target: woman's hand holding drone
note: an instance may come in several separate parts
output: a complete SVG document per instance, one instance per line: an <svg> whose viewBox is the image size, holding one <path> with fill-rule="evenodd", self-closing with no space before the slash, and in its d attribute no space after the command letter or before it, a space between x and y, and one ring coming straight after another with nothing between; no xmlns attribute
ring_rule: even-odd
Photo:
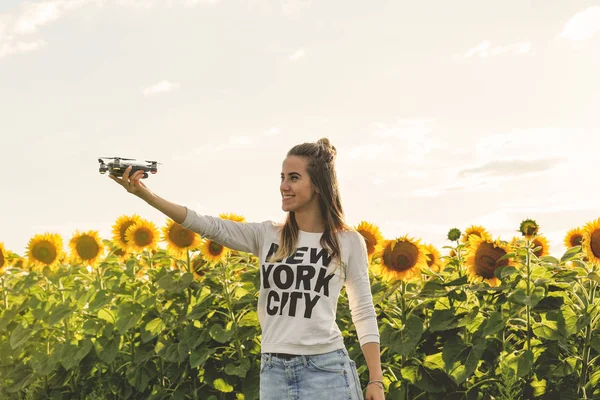
<svg viewBox="0 0 600 400"><path fill-rule="evenodd" d="M133 194L143 199L148 197L151 193L150 191L141 180L144 174L144 170L137 170L130 178L129 174L133 166L128 166L123 173L122 178L118 178L113 175L109 174L109 177L116 182L126 189L129 193Z"/></svg>

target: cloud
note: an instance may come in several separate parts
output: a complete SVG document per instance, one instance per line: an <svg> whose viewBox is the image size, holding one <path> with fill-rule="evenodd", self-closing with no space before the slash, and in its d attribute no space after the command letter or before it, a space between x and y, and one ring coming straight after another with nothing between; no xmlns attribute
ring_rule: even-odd
<svg viewBox="0 0 600 400"><path fill-rule="evenodd" d="M510 54L517 55L526 53L531 50L531 42L522 42L500 46L492 46L491 42L485 40L467 51L464 55L465 58L472 58L477 56L481 58Z"/></svg>
<svg viewBox="0 0 600 400"><path fill-rule="evenodd" d="M578 41L590 39L595 34L600 31L600 6L592 6L585 10L577 13L566 23L562 31L559 35L559 38L563 38Z"/></svg>
<svg viewBox="0 0 600 400"><path fill-rule="evenodd" d="M181 84L172 82L165 80L162 81L144 89L143 88L143 92L144 96L150 96L168 92L178 89Z"/></svg>
<svg viewBox="0 0 600 400"><path fill-rule="evenodd" d="M301 58L305 57L306 54L304 49L299 49L291 55L289 56L289 60L293 62L298 60Z"/></svg>
<svg viewBox="0 0 600 400"><path fill-rule="evenodd" d="M520 160L516 159L510 160L499 160L488 162L477 167L459 170L458 176L478 175L502 177L525 175L533 173L542 172L553 168L565 160L558 158L548 158L550 159L528 160Z"/></svg>
<svg viewBox="0 0 600 400"><path fill-rule="evenodd" d="M46 42L42 40L28 41L14 41L10 39L6 40L2 40L0 37L0 58L2 58L13 54L30 52L35 50L46 45Z"/></svg>
<svg viewBox="0 0 600 400"><path fill-rule="evenodd" d="M15 7L12 12L0 13L0 58L15 54L31 52L46 45L46 41L40 38L31 38L31 36L40 34L41 28L60 19L69 12L90 5L102 6L107 3L119 6L128 6L138 8L151 8L159 5L191 7L201 3L214 4L221 0L43 0L35 2L24 2L19 7Z"/></svg>
<svg viewBox="0 0 600 400"><path fill-rule="evenodd" d="M281 132L281 130L277 127L272 127L264 132L264 136L275 136L280 134Z"/></svg>

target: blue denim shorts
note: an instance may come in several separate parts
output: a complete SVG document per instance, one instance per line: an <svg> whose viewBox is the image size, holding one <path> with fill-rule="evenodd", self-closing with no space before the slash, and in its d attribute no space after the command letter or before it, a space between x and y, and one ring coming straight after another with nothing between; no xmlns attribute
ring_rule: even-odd
<svg viewBox="0 0 600 400"><path fill-rule="evenodd" d="M346 348L327 353L314 355L302 355L290 357L282 356L272 353L261 353L260 392L260 400L364 400L363 394L356 368L356 363L349 358Z"/></svg>

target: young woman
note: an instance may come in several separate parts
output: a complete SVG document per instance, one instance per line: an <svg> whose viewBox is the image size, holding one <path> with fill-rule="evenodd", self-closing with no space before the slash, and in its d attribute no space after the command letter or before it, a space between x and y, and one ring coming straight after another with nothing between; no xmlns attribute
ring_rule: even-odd
<svg viewBox="0 0 600 400"><path fill-rule="evenodd" d="M131 193L139 197L184 227L229 248L254 254L260 261L261 284L258 302L258 314L262 332L261 349L260 400L266 400L329 400L384 399L378 328L371 294L366 246L362 236L345 223L334 165L336 150L325 137L314 143L299 144L290 150L282 165L280 190L282 197L282 209L288 213L284 225L268 221L260 223L242 223L199 214L183 206L172 203L151 192L141 180L143 172L138 170L130 177L130 166L124 173L122 178L110 177ZM336 307L341 288L345 283L352 317L369 371L370 378L364 398L354 362L349 357L336 321Z"/></svg>

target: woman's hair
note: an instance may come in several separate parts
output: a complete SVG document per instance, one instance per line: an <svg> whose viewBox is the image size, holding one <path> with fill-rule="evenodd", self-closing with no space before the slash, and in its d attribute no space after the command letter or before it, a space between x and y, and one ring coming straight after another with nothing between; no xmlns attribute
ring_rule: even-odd
<svg viewBox="0 0 600 400"><path fill-rule="evenodd" d="M336 232L352 229L344 222L344 214L340 196L334 162L337 154L336 149L327 138L321 138L315 143L305 143L297 145L290 149L286 156L296 156L305 157L308 162L307 171L313 185L318 191L321 214L325 227L320 243L325 248L329 250L331 259L338 258L341 262L341 251ZM280 245L277 251L270 260L275 262L280 261L292 255L297 244L299 229L295 217L295 211L290 211L281 230Z"/></svg>

